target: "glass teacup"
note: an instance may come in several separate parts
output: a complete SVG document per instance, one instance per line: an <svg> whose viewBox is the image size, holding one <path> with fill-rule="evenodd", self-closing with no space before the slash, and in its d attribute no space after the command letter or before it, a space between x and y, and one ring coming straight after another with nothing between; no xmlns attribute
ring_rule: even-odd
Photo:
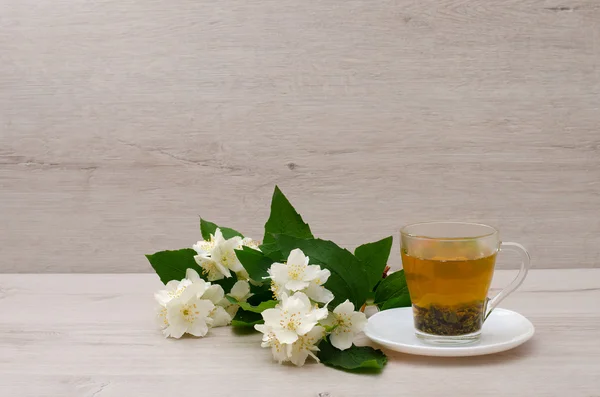
<svg viewBox="0 0 600 397"><path fill-rule="evenodd" d="M416 336L429 343L453 344L474 342L480 338L482 326L489 313L507 296L520 286L526 276L530 262L529 256L525 248L518 243L500 242L498 229L483 224L454 222L431 222L408 225L401 229L401 250L403 266L412 303ZM522 260L520 272L513 282L493 298L487 298L494 271L496 256L500 249L511 249L520 253Z"/></svg>

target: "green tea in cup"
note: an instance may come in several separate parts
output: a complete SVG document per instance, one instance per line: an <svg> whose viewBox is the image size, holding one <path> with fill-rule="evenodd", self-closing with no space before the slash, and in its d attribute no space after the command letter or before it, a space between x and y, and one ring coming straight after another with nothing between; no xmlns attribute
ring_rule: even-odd
<svg viewBox="0 0 600 397"><path fill-rule="evenodd" d="M515 243L501 243L498 231L492 227L480 224L453 222L416 223L405 227L401 230L401 248L402 262L413 307L414 323L417 336L427 342L436 343L467 343L477 341L480 337L482 327L486 317L501 300L516 289L522 282L526 275L529 265L529 256L523 247ZM521 253L523 260L520 273L510 285L493 299L488 299L488 293L492 280L497 254L501 247L515 249Z"/></svg>

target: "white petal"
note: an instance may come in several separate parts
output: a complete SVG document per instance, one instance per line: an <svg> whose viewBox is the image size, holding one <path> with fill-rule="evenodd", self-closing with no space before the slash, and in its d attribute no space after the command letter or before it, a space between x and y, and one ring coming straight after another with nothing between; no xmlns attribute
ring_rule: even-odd
<svg viewBox="0 0 600 397"><path fill-rule="evenodd" d="M270 288L276 298L276 299L281 301L283 296L284 295L289 296L287 295L291 292L284 286L274 281L271 282L271 286Z"/></svg>
<svg viewBox="0 0 600 397"><path fill-rule="evenodd" d="M319 342L325 335L325 328L316 325L310 332L305 335L300 337L291 347L288 353L290 360L296 365L303 365L309 355L319 362L318 358L314 355L313 351L319 351L319 349L314 345Z"/></svg>
<svg viewBox="0 0 600 397"><path fill-rule="evenodd" d="M244 268L239 264L239 261L235 253L237 246L235 238L225 241L222 243L215 245L211 253L211 258L226 267L232 270L237 267L237 272Z"/></svg>
<svg viewBox="0 0 600 397"><path fill-rule="evenodd" d="M366 316L365 313L359 312L355 312L350 316L351 328L352 332L356 334L362 332L368 321Z"/></svg>
<svg viewBox="0 0 600 397"><path fill-rule="evenodd" d="M313 309L306 313L305 312L304 320L308 322L314 322L314 323L318 322L318 321L326 318L328 314L328 310L325 308L322 308L318 309Z"/></svg>
<svg viewBox="0 0 600 397"><path fill-rule="evenodd" d="M286 350L282 345L277 343L273 345L271 350L272 352L273 358L280 364L286 361L288 361L288 356Z"/></svg>
<svg viewBox="0 0 600 397"><path fill-rule="evenodd" d="M170 280L166 285L168 291L174 291L179 287L180 281L174 280Z"/></svg>
<svg viewBox="0 0 600 397"><path fill-rule="evenodd" d="M315 281L318 285L322 285L326 283L331 274L331 272L327 269L323 269L319 271L315 279Z"/></svg>
<svg viewBox="0 0 600 397"><path fill-rule="evenodd" d="M340 350L344 350L350 348L352 345L354 337L354 334L350 332L340 332L336 333L335 330L330 336L330 340L332 345Z"/></svg>
<svg viewBox="0 0 600 397"><path fill-rule="evenodd" d="M203 261L210 261L211 259L210 255L198 254L199 255L195 255L194 258L197 264L201 266L202 266Z"/></svg>
<svg viewBox="0 0 600 397"><path fill-rule="evenodd" d="M168 304L166 316L169 326L162 332L167 336L176 338L180 338L187 330L189 324L181 315L181 308L182 306L180 302L173 300Z"/></svg>
<svg viewBox="0 0 600 397"><path fill-rule="evenodd" d="M179 338L185 333L187 329L186 325L182 323L177 323L179 324L170 324L167 328L163 330L163 334L167 337Z"/></svg>
<svg viewBox="0 0 600 397"><path fill-rule="evenodd" d="M285 307L286 304L289 299L289 295L285 293L281 294L280 304L277 306L281 307Z"/></svg>
<svg viewBox="0 0 600 397"><path fill-rule="evenodd" d="M196 310L198 313L197 315L202 318L207 317L209 316L210 312L214 309L215 305L210 301L205 299L199 299L192 303L196 304Z"/></svg>
<svg viewBox="0 0 600 397"><path fill-rule="evenodd" d="M241 270L236 272L237 279L241 281L245 281L249 280L249 276L248 272L244 269Z"/></svg>
<svg viewBox="0 0 600 397"><path fill-rule="evenodd" d="M274 327L273 332L280 343L285 344L290 344L294 342L298 339L298 334L295 332L287 329L279 328L275 328Z"/></svg>
<svg viewBox="0 0 600 397"><path fill-rule="evenodd" d="M187 331L190 334L198 337L202 337L206 335L208 331L208 327L206 322L205 319L201 318L197 318L189 328Z"/></svg>
<svg viewBox="0 0 600 397"><path fill-rule="evenodd" d="M232 259L229 263L228 266L230 270L236 273L241 273L245 272L245 270L241 263L235 254L233 254Z"/></svg>
<svg viewBox="0 0 600 397"><path fill-rule="evenodd" d="M247 295L250 293L250 286L248 282L244 280L240 280L235 283L231 289L230 295L237 299L239 301L245 300Z"/></svg>
<svg viewBox="0 0 600 397"><path fill-rule="evenodd" d="M296 329L296 333L299 335L304 335L311 331L315 326L318 323L315 321L308 321L304 320L298 325Z"/></svg>
<svg viewBox="0 0 600 397"><path fill-rule="evenodd" d="M177 287L177 290L182 290L186 288L187 287L192 284L192 281L186 278L183 278L179 283Z"/></svg>
<svg viewBox="0 0 600 397"><path fill-rule="evenodd" d="M209 287L211 285L203 280L199 280L189 286L181 293L180 298L184 303L192 299L201 297L205 292L207 288L207 283Z"/></svg>
<svg viewBox="0 0 600 397"><path fill-rule="evenodd" d="M156 300L160 305L164 307L172 298L172 297L167 290L161 290L154 294L154 296Z"/></svg>
<svg viewBox="0 0 600 397"><path fill-rule="evenodd" d="M306 267L304 271L303 280L308 281L310 281L316 279L321 272L321 270L320 266L316 265L311 265Z"/></svg>
<svg viewBox="0 0 600 397"><path fill-rule="evenodd" d="M327 317L328 316L328 312L327 308L321 308L319 309L315 309L312 313L313 317L314 315L315 320L321 320Z"/></svg>
<svg viewBox="0 0 600 397"><path fill-rule="evenodd" d="M295 249L290 252L290 253L287 259L287 265L293 265L303 267L307 265L308 261L308 259L300 249Z"/></svg>
<svg viewBox="0 0 600 397"><path fill-rule="evenodd" d="M211 240L213 240L215 244L216 245L220 245L224 243L225 241L225 240L220 229L221 228L217 228L214 236L212 236Z"/></svg>
<svg viewBox="0 0 600 397"><path fill-rule="evenodd" d="M213 322L212 327L218 327L225 326L229 325L232 319L228 312L223 308L220 306L216 306L214 310L214 312L211 316L211 317L214 321Z"/></svg>
<svg viewBox="0 0 600 397"><path fill-rule="evenodd" d="M214 284L207 288L203 295L200 296L203 297L201 298L210 300L215 305L221 301L224 297L224 291L222 287L220 285Z"/></svg>
<svg viewBox="0 0 600 397"><path fill-rule="evenodd" d="M256 330L264 334L270 332L270 327L269 327L264 324L255 324L254 327Z"/></svg>
<svg viewBox="0 0 600 397"><path fill-rule="evenodd" d="M286 288L291 291L299 291L304 289L308 287L309 286L309 282L307 281L295 280L291 280L285 283L285 288Z"/></svg>
<svg viewBox="0 0 600 397"><path fill-rule="evenodd" d="M300 292L298 292L288 298L284 293L283 293L281 302L279 306L282 311L286 311L289 313L296 313L307 314L312 308L311 304L306 295Z"/></svg>
<svg viewBox="0 0 600 397"><path fill-rule="evenodd" d="M157 315L156 318L159 328L164 329L168 327L169 325L167 318L167 311L166 307L160 306L159 307L157 311Z"/></svg>
<svg viewBox="0 0 600 397"><path fill-rule="evenodd" d="M214 281L222 279L226 276L217 265L218 264L209 257L195 256L194 258L199 265L203 268L205 274L206 274L209 281ZM229 271L225 269L227 272Z"/></svg>
<svg viewBox="0 0 600 397"><path fill-rule="evenodd" d="M333 313L329 313L328 316L320 321L320 324L327 327L331 327L338 324L338 321L336 317Z"/></svg>
<svg viewBox="0 0 600 397"><path fill-rule="evenodd" d="M311 343L311 344L315 344L325 337L326 332L324 327L319 326L315 326L311 331L304 336L305 340Z"/></svg>
<svg viewBox="0 0 600 397"><path fill-rule="evenodd" d="M333 293L321 285L317 285L313 280L309 285L304 291L307 296L313 301L323 303L327 303L331 301L334 297Z"/></svg>
<svg viewBox="0 0 600 397"><path fill-rule="evenodd" d="M312 305L308 297L304 293L300 292L296 292L290 299L294 298L295 308L305 311L312 309Z"/></svg>
<svg viewBox="0 0 600 397"><path fill-rule="evenodd" d="M197 252L197 254L202 255L210 254L210 253L206 248L206 242L204 241L199 241L191 247Z"/></svg>
<svg viewBox="0 0 600 397"><path fill-rule="evenodd" d="M336 314L350 314L354 312L354 306L347 298L347 300L337 306L333 311Z"/></svg>
<svg viewBox="0 0 600 397"><path fill-rule="evenodd" d="M180 298L173 298L167 305L166 307L168 311L168 315L172 315L177 312L183 307L183 303Z"/></svg>
<svg viewBox="0 0 600 397"><path fill-rule="evenodd" d="M231 250L233 250L241 248L242 244L242 238L238 236L234 236L226 241L227 247Z"/></svg>
<svg viewBox="0 0 600 397"><path fill-rule="evenodd" d="M270 326L271 325L276 326L274 325L279 325L280 321L283 319L282 316L281 310L277 308L273 308L271 309L267 309L265 310L261 313L266 325Z"/></svg>
<svg viewBox="0 0 600 397"><path fill-rule="evenodd" d="M220 306L224 308L227 308L233 305L227 298L228 297L225 297L216 303L214 304Z"/></svg>
<svg viewBox="0 0 600 397"><path fill-rule="evenodd" d="M247 237L246 237L242 239L242 245L245 246L249 247L255 250L260 251L259 244L260 246L260 242L259 242Z"/></svg>
<svg viewBox="0 0 600 397"><path fill-rule="evenodd" d="M272 280L280 284L285 284L289 279L287 265L277 262L272 264L268 270L268 272Z"/></svg>
<svg viewBox="0 0 600 397"><path fill-rule="evenodd" d="M197 281L201 279L199 275L194 269L188 268L186 271L186 278L193 282Z"/></svg>
<svg viewBox="0 0 600 397"><path fill-rule="evenodd" d="M230 305L225 307L225 309L232 319L234 318L237 313L239 309L239 305L236 305L232 304Z"/></svg>
<svg viewBox="0 0 600 397"><path fill-rule="evenodd" d="M224 267L221 263L217 262L214 262L216 267L219 271L221 273L226 277L228 278L231 277L231 274L228 268Z"/></svg>
<svg viewBox="0 0 600 397"><path fill-rule="evenodd" d="M303 366L309 354L307 349L294 349L291 354L289 358L290 361L297 366Z"/></svg>

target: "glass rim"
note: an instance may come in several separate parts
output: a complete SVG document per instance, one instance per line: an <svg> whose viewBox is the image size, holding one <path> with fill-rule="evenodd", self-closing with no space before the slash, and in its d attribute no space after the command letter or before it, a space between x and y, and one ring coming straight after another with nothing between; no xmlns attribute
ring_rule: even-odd
<svg viewBox="0 0 600 397"><path fill-rule="evenodd" d="M413 223L403 226L400 230L401 236L403 236L415 239L444 241L458 241L473 240L490 237L499 234L499 230L495 227L486 224L474 222L446 221L430 221L426 222L421 222ZM422 226L435 225L438 224L472 226L483 227L490 231L487 233L479 234L471 236L451 237L433 237L418 233L409 233L406 229L417 226Z"/></svg>

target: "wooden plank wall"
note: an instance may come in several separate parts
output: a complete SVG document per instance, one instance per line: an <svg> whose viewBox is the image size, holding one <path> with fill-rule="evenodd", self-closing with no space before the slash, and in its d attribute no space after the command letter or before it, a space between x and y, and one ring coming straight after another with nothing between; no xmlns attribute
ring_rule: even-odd
<svg viewBox="0 0 600 397"><path fill-rule="evenodd" d="M274 185L278 183L318 235L350 248L397 232L407 222L442 219L481 221L499 226L505 240L516 240L529 247L536 268L600 267L600 3L596 0L259 0L0 0L0 272L150 272L142 253L189 246L199 239L198 214L259 239ZM505 256L499 266L513 268L515 258ZM390 264L400 266L397 241Z"/></svg>

